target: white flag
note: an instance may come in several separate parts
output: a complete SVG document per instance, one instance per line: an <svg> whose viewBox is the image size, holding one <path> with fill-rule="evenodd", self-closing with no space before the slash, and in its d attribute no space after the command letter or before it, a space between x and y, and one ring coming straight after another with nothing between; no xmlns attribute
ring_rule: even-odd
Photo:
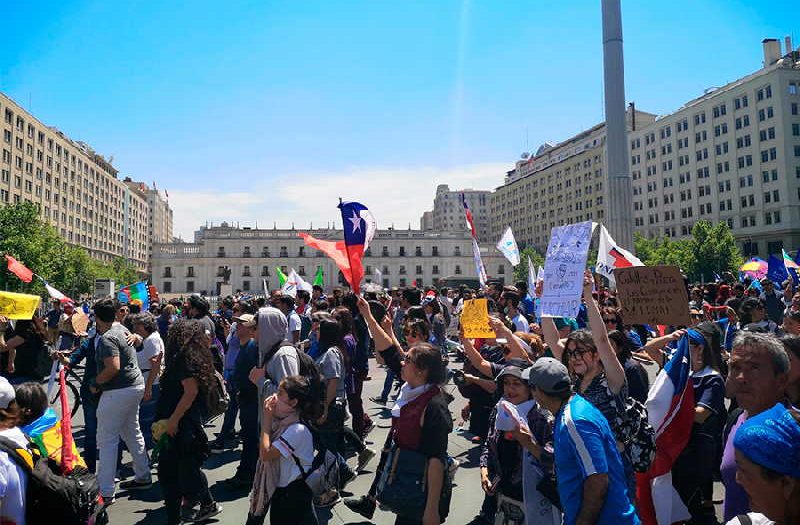
<svg viewBox="0 0 800 525"><path fill-rule="evenodd" d="M598 248L598 252L595 271L609 279L611 286L615 286L615 280L613 274L613 269L637 266L644 266L644 263L630 252L618 246L613 239L603 224L599 226L601 227Z"/></svg>
<svg viewBox="0 0 800 525"><path fill-rule="evenodd" d="M528 295L531 299L535 299L536 273L536 269L532 263L530 257L527 257L528 269Z"/></svg>
<svg viewBox="0 0 800 525"><path fill-rule="evenodd" d="M262 278L262 284L265 296L268 297L270 296L268 287L267 280Z"/></svg>
<svg viewBox="0 0 800 525"><path fill-rule="evenodd" d="M50 285L46 283L45 284L46 289L51 298L61 301L66 301L71 300L61 292Z"/></svg>
<svg viewBox="0 0 800 525"><path fill-rule="evenodd" d="M520 256L518 247L513 235L513 233L510 227L508 227L499 241L496 246L498 249L515 268L520 262Z"/></svg>
<svg viewBox="0 0 800 525"><path fill-rule="evenodd" d="M311 293L312 289L312 286L300 277L292 267L291 270L284 285L281 289L283 292L293 297L297 296L297 290L305 290Z"/></svg>
<svg viewBox="0 0 800 525"><path fill-rule="evenodd" d="M474 237L472 240L473 252L473 257L477 275L480 283L481 287L485 287L488 280L484 265L483 265L479 247L476 239Z"/></svg>
<svg viewBox="0 0 800 525"><path fill-rule="evenodd" d="M544 266L538 268L537 272L536 281L537 283L543 281L544 279Z"/></svg>

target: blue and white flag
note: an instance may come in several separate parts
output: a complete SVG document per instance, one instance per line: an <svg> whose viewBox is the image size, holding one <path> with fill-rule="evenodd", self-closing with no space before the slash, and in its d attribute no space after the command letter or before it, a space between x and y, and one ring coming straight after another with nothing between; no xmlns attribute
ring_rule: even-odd
<svg viewBox="0 0 800 525"><path fill-rule="evenodd" d="M513 233L510 227L508 227L496 245L497 248L515 268L520 262L520 255L518 247L513 235Z"/></svg>
<svg viewBox="0 0 800 525"><path fill-rule="evenodd" d="M473 254L474 263L476 268L476 271L481 287L485 287L487 283L488 278L482 260L479 247L476 239L474 237L472 240Z"/></svg>

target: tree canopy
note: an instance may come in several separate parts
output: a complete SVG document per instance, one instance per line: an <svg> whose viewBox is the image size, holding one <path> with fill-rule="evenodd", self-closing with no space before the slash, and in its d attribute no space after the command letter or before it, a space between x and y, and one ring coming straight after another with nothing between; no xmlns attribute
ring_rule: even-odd
<svg viewBox="0 0 800 525"><path fill-rule="evenodd" d="M521 281L527 283L528 279L528 259L529 257L533 265L538 267L544 265L544 256L531 247L527 247L520 251L520 264L515 267L513 273L513 278L514 282L519 282Z"/></svg>
<svg viewBox="0 0 800 525"><path fill-rule="evenodd" d="M9 254L63 293L75 299L82 294L93 292L95 278L112 278L120 285L130 284L142 278L133 264L120 257L107 264L94 259L83 248L68 244L58 233L56 229L41 219L38 206L28 202L23 202L0 207L0 255ZM42 281L35 279L30 283L24 283L4 268L0 276L0 289L42 295L47 295Z"/></svg>
<svg viewBox="0 0 800 525"><path fill-rule="evenodd" d="M736 274L743 263L743 257L727 224L723 222L713 225L708 221L699 221L693 227L690 238L675 240L665 237L658 239L648 239L640 234L635 234L635 246L638 257L647 265L665 264L678 266L692 281L713 280L715 274L721 275L725 272Z"/></svg>

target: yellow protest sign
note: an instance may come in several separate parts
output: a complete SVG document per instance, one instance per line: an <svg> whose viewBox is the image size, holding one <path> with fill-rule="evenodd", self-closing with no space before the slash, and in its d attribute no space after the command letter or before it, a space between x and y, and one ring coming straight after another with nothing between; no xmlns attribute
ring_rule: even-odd
<svg viewBox="0 0 800 525"><path fill-rule="evenodd" d="M31 319L37 310L40 300L40 296L1 291L0 292L0 315L14 320Z"/></svg>
<svg viewBox="0 0 800 525"><path fill-rule="evenodd" d="M464 337L471 339L474 338L494 338L496 336L489 324L489 320L487 302L488 301L484 298L465 301L461 315L461 322L463 329Z"/></svg>

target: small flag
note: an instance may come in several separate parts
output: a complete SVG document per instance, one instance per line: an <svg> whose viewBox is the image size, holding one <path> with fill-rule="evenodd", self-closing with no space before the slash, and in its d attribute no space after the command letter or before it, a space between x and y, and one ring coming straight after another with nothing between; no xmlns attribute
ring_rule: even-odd
<svg viewBox="0 0 800 525"><path fill-rule="evenodd" d="M296 272L292 267L285 283L281 289L283 292L295 298L298 290L305 290L310 293L312 289L311 285L305 282Z"/></svg>
<svg viewBox="0 0 800 525"><path fill-rule="evenodd" d="M382 272L376 267L373 272L375 281L376 283L381 284L382 282Z"/></svg>
<svg viewBox="0 0 800 525"><path fill-rule="evenodd" d="M487 283L488 279L482 260L479 247L476 239L474 237L472 240L473 254L473 258L476 269L476 273L478 277L481 287L485 287Z"/></svg>
<svg viewBox="0 0 800 525"><path fill-rule="evenodd" d="M637 266L644 266L641 260L626 250L618 246L610 235L605 226L601 225L596 266L596 272L609 279L612 286L616 283L613 274L613 269Z"/></svg>
<svg viewBox="0 0 800 525"><path fill-rule="evenodd" d="M141 309L143 312L149 309L150 300L148 287L146 281L139 281L139 282L123 287L118 291L117 296L118 301L123 304L128 304L136 300L142 301Z"/></svg>
<svg viewBox="0 0 800 525"><path fill-rule="evenodd" d="M785 280L789 278L789 275L784 262L784 259L771 254L768 259L768 266L767 277L772 281L778 285L781 285Z"/></svg>
<svg viewBox="0 0 800 525"><path fill-rule="evenodd" d="M465 214L466 223L470 230L473 238L477 238L476 230L474 224L474 220L473 215L466 200L464 193L461 193L461 199Z"/></svg>
<svg viewBox="0 0 800 525"><path fill-rule="evenodd" d="M269 293L268 287L266 279L262 278L262 284L265 296L269 297L270 294Z"/></svg>
<svg viewBox="0 0 800 525"><path fill-rule="evenodd" d="M536 280L536 270L529 256L527 259L528 267L528 295L530 298L535 300L536 296L535 294Z"/></svg>
<svg viewBox="0 0 800 525"><path fill-rule="evenodd" d="M317 267L317 269L313 283L312 282L313 285L322 286L324 285L324 273L321 265Z"/></svg>
<svg viewBox="0 0 800 525"><path fill-rule="evenodd" d="M544 266L540 266L542 267L539 267L537 273L536 282L543 282L544 280Z"/></svg>
<svg viewBox="0 0 800 525"><path fill-rule="evenodd" d="M285 283L286 283L288 278L286 274L284 274L280 267L276 267L276 272L279 279L279 283L280 287L283 287Z"/></svg>
<svg viewBox="0 0 800 525"><path fill-rule="evenodd" d="M8 270L13 273L21 280L26 283L31 283L34 273L13 257L9 255L6 255L8 266Z"/></svg>
<svg viewBox="0 0 800 525"><path fill-rule="evenodd" d="M66 296L61 292L45 282L45 287L47 291L51 298L55 299L61 302L68 302L68 301L72 302L71 299Z"/></svg>
<svg viewBox="0 0 800 525"><path fill-rule="evenodd" d="M510 227L508 227L496 245L497 248L514 267L520 264L520 257L519 250L512 231Z"/></svg>

